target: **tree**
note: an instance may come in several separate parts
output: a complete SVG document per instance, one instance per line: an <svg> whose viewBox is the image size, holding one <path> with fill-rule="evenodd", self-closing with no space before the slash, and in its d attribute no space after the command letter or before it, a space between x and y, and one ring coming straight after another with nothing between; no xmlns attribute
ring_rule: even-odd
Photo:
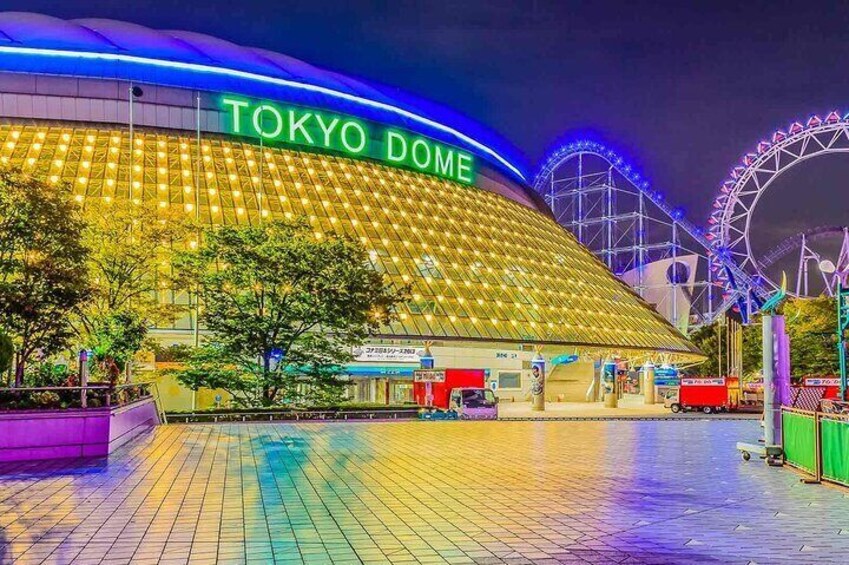
<svg viewBox="0 0 849 565"><path fill-rule="evenodd" d="M21 386L26 365L36 351L46 356L60 350L73 334L69 322L69 314L90 296L85 265L87 250L81 240L83 225L78 207L70 200L70 190L66 185L51 186L38 179L12 169L0 171L0 327L4 327L13 341L15 352L15 386Z"/></svg>
<svg viewBox="0 0 849 565"><path fill-rule="evenodd" d="M255 400L264 405L324 400L342 389L338 377L344 364L351 360L351 347L362 343L368 335L394 318L396 305L406 299L408 288L396 288L384 282L383 276L371 267L365 249L355 240L340 236L316 237L305 222L272 221L259 226L224 226L205 231L205 243L196 251L183 252L178 257L184 284L197 288L202 306L200 319L211 335L207 345L177 377L190 387L224 388L251 402L249 391L258 391Z"/></svg>
<svg viewBox="0 0 849 565"><path fill-rule="evenodd" d="M835 301L832 297L822 296L815 298L794 298L785 302L782 306L786 329L790 342L791 375L798 377L809 375L836 375L839 370L835 336L837 322ZM689 337L708 357L702 364L688 368L686 372L691 375L710 376L718 374L718 353L717 324L697 328ZM760 373L762 369L762 330L760 314L755 314L747 326L743 326L743 366L745 374ZM727 346L723 341L723 353Z"/></svg>
<svg viewBox="0 0 849 565"><path fill-rule="evenodd" d="M86 204L84 215L86 225L82 239L90 251L86 265L92 287L92 298L77 309L74 326L83 344L94 351L96 361L112 383L118 378L114 371L121 371L140 349L150 326L171 324L185 307L158 300L157 293L173 289L172 264L174 246L183 244L192 229L183 214L176 214L147 205L127 201L117 202L93 201Z"/></svg>
<svg viewBox="0 0 849 565"><path fill-rule="evenodd" d="M796 298L784 304L784 312L788 335L790 339L790 356L793 375L799 377L810 375L839 375L839 364L836 346L837 315L835 299L827 296L821 296L816 298Z"/></svg>
<svg viewBox="0 0 849 565"><path fill-rule="evenodd" d="M4 375L5 378L6 373L10 371L14 354L14 346L10 337L0 329L0 375Z"/></svg>
<svg viewBox="0 0 849 565"><path fill-rule="evenodd" d="M140 349L145 339L148 329L147 322L130 311L121 311L97 319L97 323L87 342L93 353L93 359L102 372L106 375L110 383L114 386L125 369L127 364Z"/></svg>

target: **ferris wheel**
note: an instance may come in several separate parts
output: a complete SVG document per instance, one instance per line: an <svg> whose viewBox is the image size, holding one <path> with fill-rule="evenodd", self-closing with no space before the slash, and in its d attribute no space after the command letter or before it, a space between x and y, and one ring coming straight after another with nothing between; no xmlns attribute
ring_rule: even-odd
<svg viewBox="0 0 849 565"><path fill-rule="evenodd" d="M706 236L714 250L711 256L711 266L718 278L728 285L733 284L722 267L724 260L731 259L752 277L756 284L769 291L779 287L781 278L767 268L775 262L775 249L762 257L757 256L752 244L753 226L752 221L759 203L772 184L783 174L795 166L817 156L839 153L849 153L849 114L843 116L834 110L824 118L814 115L805 122L793 122L787 129L774 132L770 139L761 141L753 151L743 156L741 163L734 167L715 198ZM808 295L808 261L825 259L808 246L810 234L800 234L800 259L795 295ZM849 269L849 265L839 265L846 260L842 251L835 262L839 268ZM832 290L827 282L825 289L829 294ZM786 246L778 246L786 252ZM845 233L841 227L837 232Z"/></svg>

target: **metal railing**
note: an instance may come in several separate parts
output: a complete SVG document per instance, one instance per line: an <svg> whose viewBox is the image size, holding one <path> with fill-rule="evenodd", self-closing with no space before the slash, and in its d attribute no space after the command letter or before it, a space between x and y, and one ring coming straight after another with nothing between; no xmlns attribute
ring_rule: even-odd
<svg viewBox="0 0 849 565"><path fill-rule="evenodd" d="M285 421L337 421L366 420L384 420L413 419L418 418L419 410L418 406L409 408L387 409L315 410L265 410L243 411L199 412L182 413L178 412L165 413L169 422L199 423L206 422L213 423L222 422L262 422Z"/></svg>
<svg viewBox="0 0 849 565"><path fill-rule="evenodd" d="M79 408L96 408L122 406L134 401L153 396L150 383L131 383L113 386L106 384L94 384L82 386L24 387L0 388L0 410L58 409Z"/></svg>
<svg viewBox="0 0 849 565"><path fill-rule="evenodd" d="M836 401L824 401L820 411L808 411L782 407L781 417L782 425L782 447L787 463L812 477L806 481L819 483L824 480L849 487L849 439L849 403Z"/></svg>

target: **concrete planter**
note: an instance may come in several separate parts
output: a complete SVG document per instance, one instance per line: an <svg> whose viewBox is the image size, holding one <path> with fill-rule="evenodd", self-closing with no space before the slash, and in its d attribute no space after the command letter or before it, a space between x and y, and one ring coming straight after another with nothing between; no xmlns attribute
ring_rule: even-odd
<svg viewBox="0 0 849 565"><path fill-rule="evenodd" d="M66 458L105 456L138 435L147 431L159 423L159 416L153 398L148 397L123 406L85 409L29 410L24 411L0 412L0 462Z"/></svg>

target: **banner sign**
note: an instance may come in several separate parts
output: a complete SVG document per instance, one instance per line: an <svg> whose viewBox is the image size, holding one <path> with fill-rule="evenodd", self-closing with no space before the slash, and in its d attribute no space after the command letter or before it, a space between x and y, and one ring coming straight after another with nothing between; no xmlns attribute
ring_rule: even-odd
<svg viewBox="0 0 849 565"><path fill-rule="evenodd" d="M351 377L357 377L364 378L368 377L385 378L412 378L414 373L414 367L374 366L358 366L348 365L345 370L345 374Z"/></svg>
<svg viewBox="0 0 849 565"><path fill-rule="evenodd" d="M822 377L804 377L804 386L813 387L836 387L840 386L840 379L837 377L832 377L828 378Z"/></svg>
<svg viewBox="0 0 849 565"><path fill-rule="evenodd" d="M414 370L414 382L434 382L438 383L445 382L446 376L445 370Z"/></svg>
<svg viewBox="0 0 849 565"><path fill-rule="evenodd" d="M682 378L680 383L684 386L725 386L725 380L722 376L718 378Z"/></svg>
<svg viewBox="0 0 849 565"><path fill-rule="evenodd" d="M225 114L225 130L231 134L261 138L266 142L277 143L335 151L354 157L371 158L395 165L469 184L474 182L475 175L473 154L403 130L363 121L353 116L297 106L283 106L267 101L260 101L229 95L221 98L220 107Z"/></svg>
<svg viewBox="0 0 849 565"><path fill-rule="evenodd" d="M677 377L675 378L667 378L655 378L655 386L660 387L676 387L680 386L680 381Z"/></svg>
<svg viewBox="0 0 849 565"><path fill-rule="evenodd" d="M400 362L419 363L421 350L411 347L366 345L352 348L352 353L355 361L362 362Z"/></svg>

